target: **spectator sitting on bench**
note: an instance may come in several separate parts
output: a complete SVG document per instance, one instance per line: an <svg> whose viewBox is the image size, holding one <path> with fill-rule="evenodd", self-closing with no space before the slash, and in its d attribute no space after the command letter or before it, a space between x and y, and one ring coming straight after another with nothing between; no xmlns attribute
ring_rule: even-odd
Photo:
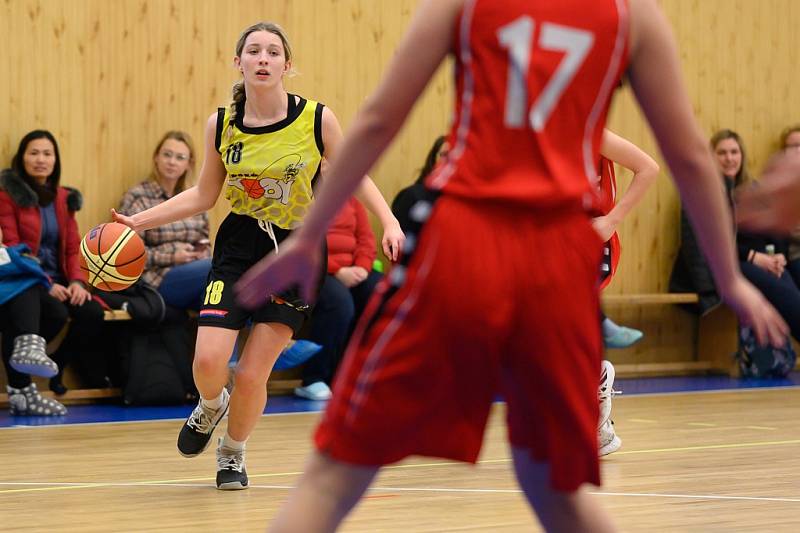
<svg viewBox="0 0 800 533"><path fill-rule="evenodd" d="M143 238L147 252L147 260L142 280L159 290L166 304L174 308L199 310L205 292L208 274L211 266L209 239L209 223L207 213L203 213L144 231ZM153 168L149 178L128 190L122 198L119 209L120 213L130 216L162 203L190 186L195 170L195 152L193 142L187 133L180 131L169 131L161 138L153 153Z"/></svg>
<svg viewBox="0 0 800 533"><path fill-rule="evenodd" d="M330 385L352 331L382 275L371 269L377 254L375 236L370 226L366 210L355 198L351 198L333 222L327 233L328 268L312 315L310 329L310 340L322 347L320 351L306 363L303 369L302 386L294 390L295 394L301 397L314 400L327 400L331 397Z"/></svg>
<svg viewBox="0 0 800 533"><path fill-rule="evenodd" d="M778 311L789 326L793 337L800 341L800 290L786 270L785 241L767 236L754 235L739 231L737 235L737 246L741 271L747 279L757 287ZM670 285L670 292L697 292L700 300L696 310L703 314L717 306L721 301L716 292L707 263L700 250L692 228L684 212L682 211L681 246L673 269ZM752 186L752 180L748 172L745 148L739 135L732 130L722 129L711 137L711 147L727 191L731 209L735 209L733 198L734 189Z"/></svg>
<svg viewBox="0 0 800 533"><path fill-rule="evenodd" d="M46 342L56 336L66 322L66 314L53 317L41 315L41 311L53 310L51 306L43 309L38 302L49 296L47 292L50 282L33 257L24 255L24 249L10 249L1 245L0 258L0 331L2 335L2 356L7 378L7 390L9 397L10 415L36 415L57 416L66 414L66 409L59 401L41 397L30 375L51 377L57 374L59 366L45 354ZM3 233L0 229L0 242Z"/></svg>
<svg viewBox="0 0 800 533"><path fill-rule="evenodd" d="M69 315L70 325L68 333L53 357L60 372L50 379L50 389L59 394L66 392L61 380L63 370L74 357L78 357L81 376L89 387L108 387L106 358L94 342L103 326L103 310L99 303L93 300L85 285L86 278L79 265L78 258L80 238L75 215L82 202L79 191L60 186L61 163L56 140L49 131L34 130L23 137L9 169L4 170L0 176L0 225L3 235L3 243L9 247L24 243L38 259L45 274L49 276L53 284L45 295L45 289L37 288L40 293L38 298L30 298L16 313L46 316L56 324L63 324ZM42 345L41 333L37 344Z"/></svg>
<svg viewBox="0 0 800 533"><path fill-rule="evenodd" d="M632 143L605 129L601 151L603 158L599 167L598 183L608 184L610 179L614 184L610 186L615 192L616 188L613 176L613 163L617 163L632 171L634 176L628 195L615 206L615 199L608 195L611 202L605 216L598 217L593 221L602 239L609 241L616 230L616 226L641 199L644 193L656 179L659 169L655 161ZM445 157L449 148L444 136L440 136L435 139L426 157L424 164L414 183L398 192L392 203L392 211L406 233L410 231L409 212L413 205L425 197L425 188L424 181L439 161ZM602 313L601 324L606 348L626 348L638 342L644 334L636 329L619 325ZM611 274L610 264L605 276ZM618 251L618 244L614 250Z"/></svg>
<svg viewBox="0 0 800 533"><path fill-rule="evenodd" d="M413 184L399 191L393 200L391 206L392 212L398 220L404 232L408 232L412 224L410 220L409 213L414 204L425 197L425 187L424 180L432 171L440 160L444 159L449 149L449 146L444 136L440 136L435 139L426 156L423 167L421 168L418 176Z"/></svg>

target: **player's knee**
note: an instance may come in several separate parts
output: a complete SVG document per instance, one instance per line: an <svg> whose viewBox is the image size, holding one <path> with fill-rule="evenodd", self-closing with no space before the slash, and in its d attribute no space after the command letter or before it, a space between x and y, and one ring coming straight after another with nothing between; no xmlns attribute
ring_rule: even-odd
<svg viewBox="0 0 800 533"><path fill-rule="evenodd" d="M242 391L254 391L261 388L264 388L268 377L267 373L263 372L258 369L244 365L237 368L235 375L235 387Z"/></svg>
<svg viewBox="0 0 800 533"><path fill-rule="evenodd" d="M209 375L215 372L223 365L222 360L217 352L206 348L201 348L199 345L196 350L193 363L193 367L195 371L205 375Z"/></svg>

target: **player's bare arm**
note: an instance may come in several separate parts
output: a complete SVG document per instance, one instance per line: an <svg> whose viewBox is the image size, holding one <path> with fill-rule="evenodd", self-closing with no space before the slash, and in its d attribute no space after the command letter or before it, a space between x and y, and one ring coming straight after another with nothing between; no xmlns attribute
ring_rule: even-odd
<svg viewBox="0 0 800 533"><path fill-rule="evenodd" d="M220 157L216 150L215 142L217 113L215 112L208 118L205 130L205 140L204 161L199 175L197 184L174 196L168 200L154 207L131 216L125 216L112 209L113 220L127 225L135 231L140 232L171 222L187 218L208 210L213 207L219 195L225 179L226 173Z"/></svg>

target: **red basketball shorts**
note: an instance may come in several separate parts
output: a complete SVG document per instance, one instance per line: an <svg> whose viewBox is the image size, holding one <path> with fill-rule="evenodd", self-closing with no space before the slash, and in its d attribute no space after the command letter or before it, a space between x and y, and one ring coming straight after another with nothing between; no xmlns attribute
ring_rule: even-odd
<svg viewBox="0 0 800 533"><path fill-rule="evenodd" d="M353 337L334 385L334 395L315 435L316 447L336 460L356 465L384 465L413 454L476 462L491 404L498 394L506 400L509 439L514 446L530 450L534 460L550 463L552 487L570 492L585 482L600 484L596 440L601 343L597 276L602 244L584 213L536 212L527 209L479 204L443 197L437 201L406 266L397 265L376 291Z"/></svg>

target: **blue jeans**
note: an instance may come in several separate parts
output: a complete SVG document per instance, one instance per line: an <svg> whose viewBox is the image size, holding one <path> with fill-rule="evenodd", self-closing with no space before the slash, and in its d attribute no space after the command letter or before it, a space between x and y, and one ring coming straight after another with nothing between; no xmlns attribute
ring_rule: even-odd
<svg viewBox="0 0 800 533"><path fill-rule="evenodd" d="M789 271L785 270L780 278L749 262L740 262L741 271L746 278L761 291L764 296L776 309L790 327L792 337L800 342L800 290L793 280Z"/></svg>
<svg viewBox="0 0 800 533"><path fill-rule="evenodd" d="M186 309L199 310L204 294L211 265L211 258L193 261L173 267L167 272L158 288L167 305L180 309Z"/></svg>
<svg viewBox="0 0 800 533"><path fill-rule="evenodd" d="M303 387L320 380L330 384L337 368L348 340L376 285L382 278L382 274L371 270L367 279L352 288L348 288L330 274L326 275L312 314L309 339L323 347L320 351L303 366L302 382Z"/></svg>

